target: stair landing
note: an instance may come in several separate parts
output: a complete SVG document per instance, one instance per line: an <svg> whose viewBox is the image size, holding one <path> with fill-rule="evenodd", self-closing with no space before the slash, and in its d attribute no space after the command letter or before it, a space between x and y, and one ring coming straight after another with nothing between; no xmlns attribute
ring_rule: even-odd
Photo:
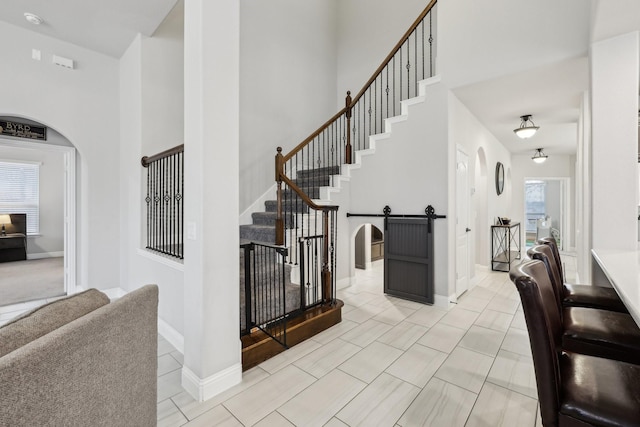
<svg viewBox="0 0 640 427"><path fill-rule="evenodd" d="M297 316L290 318L287 323L286 338L288 346L291 347L341 322L341 311L344 304L341 300L336 300L334 305L322 305L306 311ZM250 334L242 337L242 360L243 372L278 354L287 349L261 331L257 330Z"/></svg>

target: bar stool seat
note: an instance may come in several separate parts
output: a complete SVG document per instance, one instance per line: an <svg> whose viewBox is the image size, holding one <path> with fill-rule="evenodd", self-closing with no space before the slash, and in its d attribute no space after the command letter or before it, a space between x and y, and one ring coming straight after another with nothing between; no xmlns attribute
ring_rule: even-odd
<svg viewBox="0 0 640 427"><path fill-rule="evenodd" d="M564 306L583 307L588 307L625 313L629 312L615 290L612 288L598 286L573 284L563 283L564 290L562 302Z"/></svg>
<svg viewBox="0 0 640 427"><path fill-rule="evenodd" d="M560 354L560 373L562 380L562 398L559 410L561 420L560 424L577 425L568 421L580 420L591 425L636 426L640 425L640 406L637 399L640 398L637 385L640 380L640 366L579 354L565 353Z"/></svg>
<svg viewBox="0 0 640 427"><path fill-rule="evenodd" d="M636 427L640 425L640 366L624 362L559 350L563 332L563 327L557 308L557 299L546 267L541 260L530 260L512 268L509 275L519 292L526 321L533 358L541 417L544 426L576 427L581 426L621 426Z"/></svg>
<svg viewBox="0 0 640 427"><path fill-rule="evenodd" d="M589 285L571 284L564 282L565 278L559 251L557 245L556 240L552 237L545 237L537 241L537 243L549 246L552 250L553 257L557 267L562 285L562 305L566 307L568 306L579 307L588 307L625 313L629 312L613 288L607 287Z"/></svg>
<svg viewBox="0 0 640 427"><path fill-rule="evenodd" d="M623 361L640 365L640 329L630 315L611 311L579 307L569 307L564 309L562 318L563 324L562 348L569 351Z"/></svg>
<svg viewBox="0 0 640 427"><path fill-rule="evenodd" d="M629 314L612 311L581 307L562 307L561 296L561 282L557 266L553 257L552 250L548 245L538 245L529 249L527 253L530 258L541 261L546 269L548 279L551 284L551 290L555 296L556 310L562 326L561 340L559 344L562 349L584 354L627 362L640 365L640 329Z"/></svg>

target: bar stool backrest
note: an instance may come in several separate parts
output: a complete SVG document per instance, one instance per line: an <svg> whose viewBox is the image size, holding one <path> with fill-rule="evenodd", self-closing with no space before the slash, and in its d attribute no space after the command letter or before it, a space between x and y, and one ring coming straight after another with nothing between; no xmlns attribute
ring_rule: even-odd
<svg viewBox="0 0 640 427"><path fill-rule="evenodd" d="M562 263L556 239L553 237L546 237L538 240L537 243L549 246L552 250L554 256L562 282L564 284L565 278Z"/></svg>
<svg viewBox="0 0 640 427"><path fill-rule="evenodd" d="M559 270L553 254L552 248L548 245L537 245L528 249L527 254L531 259L542 261L547 270L550 279L553 286L556 297L557 308L561 314L562 312L562 302L564 298L563 291L563 284Z"/></svg>
<svg viewBox="0 0 640 427"><path fill-rule="evenodd" d="M546 268L540 260L531 260L512 267L510 274L510 278L517 288L521 299L530 341L536 377L538 395L543 425L558 425L558 417L560 397L560 373L558 349L560 344L562 329L562 325L555 304L555 295Z"/></svg>

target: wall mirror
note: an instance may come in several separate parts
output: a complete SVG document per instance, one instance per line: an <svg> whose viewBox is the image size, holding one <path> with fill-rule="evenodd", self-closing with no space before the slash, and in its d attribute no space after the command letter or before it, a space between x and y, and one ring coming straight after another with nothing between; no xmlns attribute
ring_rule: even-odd
<svg viewBox="0 0 640 427"><path fill-rule="evenodd" d="M504 189L504 167L502 163L501 162L497 162L496 166L495 175L495 182L497 195L503 194L502 193Z"/></svg>

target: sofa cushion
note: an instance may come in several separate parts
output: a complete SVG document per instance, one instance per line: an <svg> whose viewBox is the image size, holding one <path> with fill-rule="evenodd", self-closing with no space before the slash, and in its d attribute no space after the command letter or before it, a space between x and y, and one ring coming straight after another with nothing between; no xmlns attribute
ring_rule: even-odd
<svg viewBox="0 0 640 427"><path fill-rule="evenodd" d="M83 292L45 304L14 319L0 328L0 357L5 355L46 334L96 309L109 303L109 298L103 293L95 289L90 289Z"/></svg>

